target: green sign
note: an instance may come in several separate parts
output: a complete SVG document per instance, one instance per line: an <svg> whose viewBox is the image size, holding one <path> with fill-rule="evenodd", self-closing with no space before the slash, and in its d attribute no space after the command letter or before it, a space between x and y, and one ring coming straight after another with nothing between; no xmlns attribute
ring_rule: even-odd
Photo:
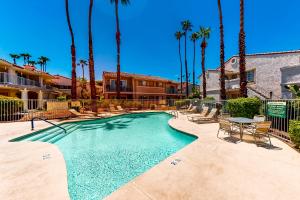
<svg viewBox="0 0 300 200"><path fill-rule="evenodd" d="M268 102L267 107L267 109L268 113L267 111L268 116L283 118L286 118L286 106L287 108L286 102Z"/></svg>

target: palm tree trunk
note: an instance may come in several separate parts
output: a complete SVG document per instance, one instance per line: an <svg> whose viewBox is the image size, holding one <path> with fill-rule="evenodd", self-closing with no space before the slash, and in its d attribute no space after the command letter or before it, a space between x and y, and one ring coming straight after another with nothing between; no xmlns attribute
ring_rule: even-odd
<svg viewBox="0 0 300 200"><path fill-rule="evenodd" d="M193 45L194 45L193 49L194 49L193 64L193 87L195 90L195 64L196 50L196 41L193 41Z"/></svg>
<svg viewBox="0 0 300 200"><path fill-rule="evenodd" d="M203 98L206 98L207 97L206 86L206 77L205 62L205 57L206 41L204 37L202 44L201 43L202 55L201 53L202 59L202 72L203 88Z"/></svg>
<svg viewBox="0 0 300 200"><path fill-rule="evenodd" d="M183 86L182 76L183 72L182 74L183 70L182 62L181 47L181 41L179 38L178 42L179 40L179 44L178 48L179 46L179 51L180 65L180 83L181 95L183 91L182 92Z"/></svg>
<svg viewBox="0 0 300 200"><path fill-rule="evenodd" d="M220 94L220 99L222 100L226 100L226 96L225 81L225 52L224 37L224 33L223 18L222 11L221 0L218 0L219 19L220 23L220 67L221 71L220 78L220 85L221 89Z"/></svg>
<svg viewBox="0 0 300 200"><path fill-rule="evenodd" d="M246 68L245 47L245 41L244 22L244 0L240 0L240 24L239 43L239 55L240 59L239 63L240 77L240 93L241 97L247 97L247 85L246 72Z"/></svg>
<svg viewBox="0 0 300 200"><path fill-rule="evenodd" d="M93 46L92 31L92 14L93 4L93 0L90 0L89 11L88 29L89 31L89 67L90 81L90 85L92 104L92 109L95 113L96 111L96 94L95 79L94 62Z"/></svg>
<svg viewBox="0 0 300 200"><path fill-rule="evenodd" d="M186 49L187 45L187 32L184 33L185 39L185 64L186 80L186 98L190 97L189 96L189 92L188 77L189 79L188 70L187 55L187 47Z"/></svg>
<svg viewBox="0 0 300 200"><path fill-rule="evenodd" d="M72 79L71 94L71 98L73 99L77 99L77 88L76 83L77 85L76 76L76 53L75 42L74 35L70 20L69 11L69 7L68 0L65 1L66 7L66 11L67 21L71 37L72 42L71 46L72 64Z"/></svg>
<svg viewBox="0 0 300 200"><path fill-rule="evenodd" d="M121 71L120 66L120 48L121 36L119 22L119 11L118 13L119 0L115 0L115 7L116 23L116 35L117 51L117 88L116 86L117 94L117 99L120 99L120 75Z"/></svg>
<svg viewBox="0 0 300 200"><path fill-rule="evenodd" d="M85 79L84 74L85 76L84 69L84 65L82 63L81 68L82 66L82 71L83 81Z"/></svg>

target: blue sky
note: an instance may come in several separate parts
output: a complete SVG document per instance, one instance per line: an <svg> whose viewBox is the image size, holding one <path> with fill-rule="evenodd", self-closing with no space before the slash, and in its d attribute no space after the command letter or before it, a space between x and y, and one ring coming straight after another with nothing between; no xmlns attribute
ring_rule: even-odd
<svg viewBox="0 0 300 200"><path fill-rule="evenodd" d="M131 0L131 6L120 8L120 12L122 39L122 56L121 67L123 72L137 73L160 76L176 80L179 74L179 65L177 43L174 37L175 31L179 29L181 20L189 19L194 24L194 31L198 31L200 26L210 26L212 30L211 38L208 42L206 65L209 70L219 66L219 26L217 4L217 0ZM42 55L49 57L51 61L48 65L48 72L56 74L58 73L70 77L71 66L70 49L70 39L65 16L64 0L12 0L6 1L2 0L0 16L1 21L0 42L0 57L9 60L9 53L17 53L28 52L36 58ZM300 4L299 0L282 1L278 0L245 0L246 13L245 17L247 53L292 50L299 49L300 39L299 35L300 29L298 11ZM96 79L100 79L103 71L115 71L116 65L115 22L114 9L109 0L95 0L93 20L94 50L95 56ZM70 0L71 19L74 27L78 61L81 58L88 59L88 40L87 33L88 1L76 0ZM226 59L238 53L239 9L239 0L223 0L226 55ZM188 60L190 71L192 68L192 43L188 42ZM198 44L197 55L197 75L201 74L200 65L200 53ZM82 76L81 71L78 67L78 75Z"/></svg>

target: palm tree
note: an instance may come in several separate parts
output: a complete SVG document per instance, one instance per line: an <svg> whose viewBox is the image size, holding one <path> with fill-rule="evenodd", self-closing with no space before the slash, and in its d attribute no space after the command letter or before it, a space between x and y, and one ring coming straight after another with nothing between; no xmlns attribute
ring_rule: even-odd
<svg viewBox="0 0 300 200"><path fill-rule="evenodd" d="M92 29L92 18L93 2L95 1L91 0L90 0L89 11L88 25L89 37L89 65L90 83L91 94L92 104L92 109L95 113L96 111L96 102L93 100L96 100L96 92L95 79L94 62L93 46Z"/></svg>
<svg viewBox="0 0 300 200"><path fill-rule="evenodd" d="M246 59L245 40L244 21L244 0L240 0L240 23L239 42L239 62L240 80L240 96L246 98L247 96L247 87L246 68Z"/></svg>
<svg viewBox="0 0 300 200"><path fill-rule="evenodd" d="M111 0L109 1L113 4L115 4L115 8L116 24L116 34L117 52L117 88L116 86L117 92L117 99L120 99L120 86L121 88L120 79L121 68L120 63L120 49L121 37L119 21L119 0ZM130 0L120 0L121 4L126 6L126 5L130 4Z"/></svg>
<svg viewBox="0 0 300 200"><path fill-rule="evenodd" d="M12 58L15 65L16 65L16 60L20 58L20 55L16 54L9 54L11 58Z"/></svg>
<svg viewBox="0 0 300 200"><path fill-rule="evenodd" d="M193 57L193 88L195 88L195 66L196 50L196 42L199 38L199 34L196 32L192 34L190 38L193 43L194 54Z"/></svg>
<svg viewBox="0 0 300 200"><path fill-rule="evenodd" d="M220 23L220 71L221 69L220 78L220 89L221 87L220 96L221 100L226 100L226 96L225 81L225 52L224 37L224 33L223 18L222 9L221 0L218 0L219 19Z"/></svg>
<svg viewBox="0 0 300 200"><path fill-rule="evenodd" d="M68 26L71 38L71 46L72 64L72 81L71 94L71 98L73 99L77 99L77 90L76 83L77 85L76 74L76 53L75 42L74 35L70 19L69 10L69 4L68 0L65 0L66 14Z"/></svg>
<svg viewBox="0 0 300 200"><path fill-rule="evenodd" d="M35 63L40 65L40 71L44 70L43 69L43 62L39 60L40 61L38 61Z"/></svg>
<svg viewBox="0 0 300 200"><path fill-rule="evenodd" d="M187 43L187 33L190 31L192 31L192 25L190 21L188 20L186 20L181 22L183 33L184 31L185 43L185 65L186 77L185 75L186 79L186 96L188 99L189 93L189 89L188 84L189 80L188 71L187 54L187 45L186 47Z"/></svg>
<svg viewBox="0 0 300 200"><path fill-rule="evenodd" d="M50 61L50 59L44 56L42 56L38 58L40 63L42 63L42 71L45 72L46 72L46 66L48 61Z"/></svg>
<svg viewBox="0 0 300 200"><path fill-rule="evenodd" d="M85 76L84 68L88 65L86 60L81 59L80 61L79 59L79 63L76 65L81 66L82 70L82 78L85 79L84 74Z"/></svg>
<svg viewBox="0 0 300 200"><path fill-rule="evenodd" d="M181 85L180 83L181 95L182 93L183 84L182 79L183 75L182 72L183 68L182 70L182 63L181 48L181 38L183 35L184 34L180 31L177 31L175 34L175 36L178 41L179 56L180 62L180 81Z"/></svg>
<svg viewBox="0 0 300 200"><path fill-rule="evenodd" d="M200 37L202 38L201 47L202 51L201 56L202 56L202 60L201 65L202 63L202 69L203 91L203 98L205 98L207 97L206 88L206 78L205 61L205 52L207 45L207 44L206 40L209 39L211 31L211 29L210 28L200 27L199 36Z"/></svg>
<svg viewBox="0 0 300 200"><path fill-rule="evenodd" d="M23 57L24 63L24 65L29 64L28 62L29 60L32 56L28 53L23 53L19 55L22 57Z"/></svg>
<svg viewBox="0 0 300 200"><path fill-rule="evenodd" d="M31 66L34 66L38 63L35 61L30 60L26 62L28 63L27 64Z"/></svg>

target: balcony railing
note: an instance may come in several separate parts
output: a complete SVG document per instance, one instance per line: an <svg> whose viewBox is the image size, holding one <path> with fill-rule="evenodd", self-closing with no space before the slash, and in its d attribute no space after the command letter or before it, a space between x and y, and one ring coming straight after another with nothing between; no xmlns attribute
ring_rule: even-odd
<svg viewBox="0 0 300 200"><path fill-rule="evenodd" d="M166 91L167 94L179 94L179 91L174 88L167 88Z"/></svg>
<svg viewBox="0 0 300 200"><path fill-rule="evenodd" d="M6 72L0 72L0 84L9 84L14 85L27 86L31 86L40 87L40 85L39 81L33 80L18 76L12 75Z"/></svg>
<svg viewBox="0 0 300 200"><path fill-rule="evenodd" d="M116 87L108 85L106 87L106 91L109 92L116 92L117 91ZM131 87L121 87L120 90L120 92L132 92L133 91Z"/></svg>
<svg viewBox="0 0 300 200"><path fill-rule="evenodd" d="M236 79L226 80L225 83L227 91L229 88L229 90L232 89L239 89L240 87L240 79L238 78Z"/></svg>

